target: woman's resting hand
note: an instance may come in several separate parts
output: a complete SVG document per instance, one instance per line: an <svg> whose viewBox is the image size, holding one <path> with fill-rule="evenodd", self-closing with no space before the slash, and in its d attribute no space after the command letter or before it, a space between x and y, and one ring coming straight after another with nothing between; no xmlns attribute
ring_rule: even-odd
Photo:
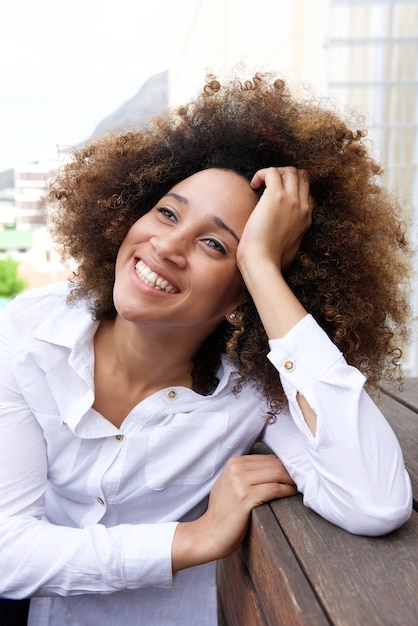
<svg viewBox="0 0 418 626"><path fill-rule="evenodd" d="M208 508L205 514L195 521L179 523L174 538L172 552L173 572L195 565L226 557L238 547L246 533L252 509L272 499L290 496L298 493L294 482L279 459L273 455L258 454L232 458L228 461L224 470L214 485L209 500Z"/></svg>

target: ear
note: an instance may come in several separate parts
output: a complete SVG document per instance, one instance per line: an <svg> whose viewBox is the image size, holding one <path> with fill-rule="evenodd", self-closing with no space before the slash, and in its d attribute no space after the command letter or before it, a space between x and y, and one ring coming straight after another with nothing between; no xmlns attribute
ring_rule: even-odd
<svg viewBox="0 0 418 626"><path fill-rule="evenodd" d="M247 297L245 291L245 286L243 281L242 281L240 290L236 297L231 300L228 304L226 309L223 314L225 319L231 324L235 323L236 324L238 320L241 305L245 302Z"/></svg>
<svg viewBox="0 0 418 626"><path fill-rule="evenodd" d="M225 317L229 323L234 323L235 320L237 316L236 311L232 311L227 315Z"/></svg>

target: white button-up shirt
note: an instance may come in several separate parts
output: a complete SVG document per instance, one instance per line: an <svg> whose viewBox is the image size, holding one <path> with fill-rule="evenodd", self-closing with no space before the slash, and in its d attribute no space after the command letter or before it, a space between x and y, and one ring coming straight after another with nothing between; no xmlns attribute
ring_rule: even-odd
<svg viewBox="0 0 418 626"><path fill-rule="evenodd" d="M24 293L3 309L0 326L0 595L8 597L32 597L29 624L39 626L118 626L213 625L217 624L214 563L171 574L171 545L177 522L197 518L206 510L208 494L230 456L246 454L260 435L283 461L304 496L304 502L332 522L352 532L374 535L388 532L408 519L411 509L411 488L397 440L389 426L363 389L364 377L348 364L309 314L283 339L271 341L269 358L278 370L290 406L265 428L266 404L252 384L247 384L237 396L231 392L239 376L225 358L218 373L219 383L212 396L202 396L184 387L162 389L137 404L118 429L94 410L94 360L93 339L97 326L83 306L66 306L67 285L56 285ZM297 390L304 395L317 415L318 425L315 437L308 429L296 401Z"/></svg>

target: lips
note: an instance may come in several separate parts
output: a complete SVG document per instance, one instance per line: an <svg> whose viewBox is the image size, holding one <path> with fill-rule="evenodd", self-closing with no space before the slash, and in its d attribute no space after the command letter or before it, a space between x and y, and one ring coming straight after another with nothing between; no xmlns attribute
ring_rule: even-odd
<svg viewBox="0 0 418 626"><path fill-rule="evenodd" d="M154 289L159 291L163 291L167 293L178 293L178 289L171 284L164 278L153 271L140 259L135 265L135 269L138 276L146 285Z"/></svg>

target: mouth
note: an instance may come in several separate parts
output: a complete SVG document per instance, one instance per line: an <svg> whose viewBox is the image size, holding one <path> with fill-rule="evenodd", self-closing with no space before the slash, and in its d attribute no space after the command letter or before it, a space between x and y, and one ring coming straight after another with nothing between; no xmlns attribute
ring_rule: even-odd
<svg viewBox="0 0 418 626"><path fill-rule="evenodd" d="M135 266L136 273L141 280L148 286L158 291L163 291L167 293L179 293L179 290L171 284L164 278L153 271L141 260L138 260Z"/></svg>

